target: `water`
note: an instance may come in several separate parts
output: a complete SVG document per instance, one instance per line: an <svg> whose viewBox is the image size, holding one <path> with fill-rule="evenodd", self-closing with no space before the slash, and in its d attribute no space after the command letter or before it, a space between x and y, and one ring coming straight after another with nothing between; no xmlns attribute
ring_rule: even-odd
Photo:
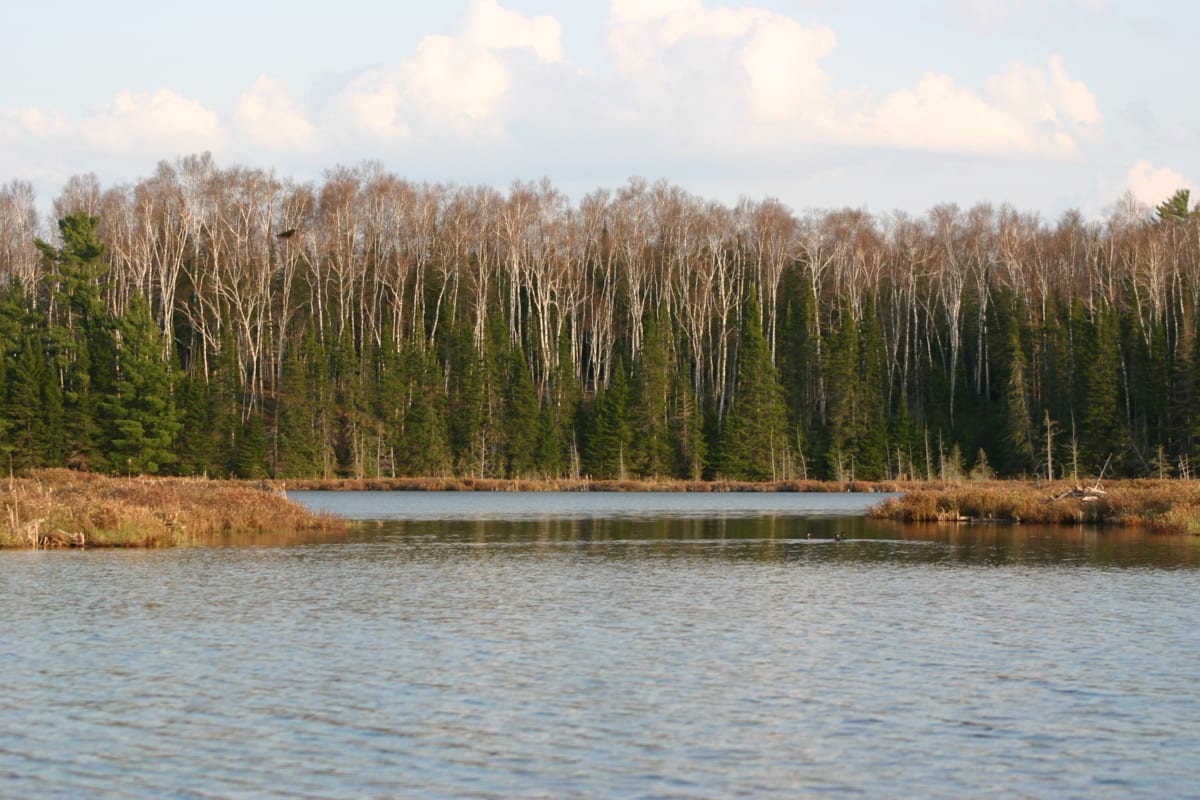
<svg viewBox="0 0 1200 800"><path fill-rule="evenodd" d="M169 550L0 553L0 795L23 797L701 797L908 796L935 797L1200 797L1194 758L1200 750L1200 640L1195 623L1200 541L1091 530L990 527L908 528L866 520L860 509L878 497L811 495L311 495L296 499L374 521L343 539Z"/></svg>

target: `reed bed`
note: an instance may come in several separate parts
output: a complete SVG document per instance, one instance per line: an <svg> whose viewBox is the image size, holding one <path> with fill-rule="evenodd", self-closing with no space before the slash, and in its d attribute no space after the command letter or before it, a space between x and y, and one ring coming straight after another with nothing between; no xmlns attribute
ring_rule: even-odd
<svg viewBox="0 0 1200 800"><path fill-rule="evenodd" d="M1101 487L1089 487L1063 482L1037 484L1011 481L973 482L915 489L898 498L892 498L872 508L869 513L872 517L893 519L905 522L1001 522L1061 525L1094 524L1145 528L1166 532L1200 534L1200 481L1166 480L1125 480L1106 483Z"/></svg>
<svg viewBox="0 0 1200 800"><path fill-rule="evenodd" d="M116 478L62 469L41 471L0 483L0 547L44 547L67 546L137 547L175 546L206 541L223 534L281 532L337 532L345 530L347 523L329 515L315 514L288 499L273 484L186 478Z"/></svg>

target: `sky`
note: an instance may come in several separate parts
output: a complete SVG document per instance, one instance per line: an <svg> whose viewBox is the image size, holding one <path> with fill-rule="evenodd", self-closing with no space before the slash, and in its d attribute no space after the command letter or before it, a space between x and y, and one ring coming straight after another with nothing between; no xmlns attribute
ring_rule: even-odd
<svg viewBox="0 0 1200 800"><path fill-rule="evenodd" d="M0 7L0 29L9 33L0 54L0 184L27 180L46 207L71 175L95 173L106 187L150 176L158 162L210 150L218 165L258 167L298 182L319 181L328 169L373 160L409 180L508 187L514 180L548 180L577 201L592 190L621 187L632 177L667 180L707 199L732 205L741 197L778 199L796 211L848 207L921 214L937 204L1009 203L1051 221L1072 208L1099 219L1129 191L1149 206L1186 187L1200 200L1200 115L1193 49L1200 26L1200 3L1120 0L558 0L322 1L11 0Z"/></svg>

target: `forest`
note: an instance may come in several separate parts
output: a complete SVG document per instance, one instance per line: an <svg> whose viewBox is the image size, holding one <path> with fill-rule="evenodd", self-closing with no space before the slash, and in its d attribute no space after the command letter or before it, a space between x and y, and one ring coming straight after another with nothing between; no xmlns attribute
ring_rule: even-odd
<svg viewBox="0 0 1200 800"><path fill-rule="evenodd" d="M851 209L795 211L772 199L714 203L668 183L636 179L571 200L547 181L491 187L412 183L371 162L328 170L320 182L299 183L253 167L220 167L204 153L160 163L151 177L105 188L93 174L71 177L45 220L29 183L0 185L0 442L12 471L59 466L108 473L294 478L422 476L850 480L1118 476L1190 477L1200 450L1200 209L1183 189L1150 210L1127 196L1097 222L1070 211L1053 223L1005 205L936 206L922 216Z"/></svg>

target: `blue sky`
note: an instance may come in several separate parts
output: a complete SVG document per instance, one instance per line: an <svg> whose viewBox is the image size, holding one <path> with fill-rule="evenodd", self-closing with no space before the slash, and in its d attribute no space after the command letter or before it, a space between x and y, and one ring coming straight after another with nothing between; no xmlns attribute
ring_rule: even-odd
<svg viewBox="0 0 1200 800"><path fill-rule="evenodd" d="M1109 0L911 0L901 3L854 0L469 0L436 4L342 0L338 3L210 0L204 3L119 0L101 4L44 0L0 8L0 29L10 32L0 58L6 79L0 91L0 181L29 180L45 205L72 174L95 172L106 186L150 175L158 161L209 149L219 164L261 167L300 181L319 180L326 168L371 159L412 180L497 185L546 177L576 199L596 188L620 186L630 177L663 178L714 201L776 197L796 210L847 206L918 214L939 203L1007 202L1052 219L1070 208L1098 217L1128 191L1147 204L1200 181L1200 117L1191 52L1200 29L1200 5Z"/></svg>

